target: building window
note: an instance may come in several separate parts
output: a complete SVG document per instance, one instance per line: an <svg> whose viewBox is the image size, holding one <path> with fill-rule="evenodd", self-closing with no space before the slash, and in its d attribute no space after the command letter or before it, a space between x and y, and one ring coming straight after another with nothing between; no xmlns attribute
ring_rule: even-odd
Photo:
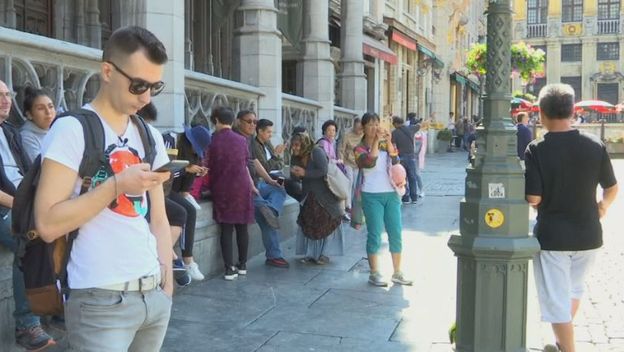
<svg viewBox="0 0 624 352"><path fill-rule="evenodd" d="M563 0L562 5L562 22L581 22L583 15L583 0Z"/></svg>
<svg viewBox="0 0 624 352"><path fill-rule="evenodd" d="M619 83L599 83L597 86L597 99L608 102L615 105L618 104L619 96L618 97L619 89Z"/></svg>
<svg viewBox="0 0 624 352"><path fill-rule="evenodd" d="M597 60L619 60L619 50L620 52L619 42L614 42L610 43L597 43Z"/></svg>
<svg viewBox="0 0 624 352"><path fill-rule="evenodd" d="M578 62L582 61L582 44L563 44L561 47L561 62Z"/></svg>
<svg viewBox="0 0 624 352"><path fill-rule="evenodd" d="M548 0L527 0L527 10L528 16L527 18L528 24L541 24L546 23L547 16L548 10Z"/></svg>
<svg viewBox="0 0 624 352"><path fill-rule="evenodd" d="M547 81L546 77L540 77L535 79L533 83L533 84L529 86L529 92L534 95L537 96L539 95L541 89L545 86L546 86Z"/></svg>
<svg viewBox="0 0 624 352"><path fill-rule="evenodd" d="M598 19L604 20L605 19L619 19L620 7L620 0L598 0Z"/></svg>
<svg viewBox="0 0 624 352"><path fill-rule="evenodd" d="M297 61L282 61L282 92L288 94L293 95L297 95Z"/></svg>
<svg viewBox="0 0 624 352"><path fill-rule="evenodd" d="M561 77L561 83L570 85L574 90L575 94L575 101L580 101L582 97L582 77L578 76L574 77Z"/></svg>

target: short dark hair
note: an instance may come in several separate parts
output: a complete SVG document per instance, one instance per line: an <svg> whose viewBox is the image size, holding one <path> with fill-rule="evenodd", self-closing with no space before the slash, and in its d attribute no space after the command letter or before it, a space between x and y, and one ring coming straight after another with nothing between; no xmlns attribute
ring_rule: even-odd
<svg viewBox="0 0 624 352"><path fill-rule="evenodd" d="M539 97L539 106L541 111L547 118L554 119L568 119L573 115L575 94L573 89L570 85L557 83L559 84L551 84L547 85L540 90Z"/></svg>
<svg viewBox="0 0 624 352"><path fill-rule="evenodd" d="M139 50L143 50L149 61L156 64L162 65L166 63L168 59L164 45L152 32L144 28L136 26L129 26L120 28L113 32L103 49L102 61L113 61L120 58L129 56Z"/></svg>
<svg viewBox="0 0 624 352"><path fill-rule="evenodd" d="M380 119L378 115L376 113L372 112L368 112L364 114L363 114L361 122L363 126L365 126L369 123L373 121L380 121Z"/></svg>
<svg viewBox="0 0 624 352"><path fill-rule="evenodd" d="M249 114L254 114L252 115L257 116L255 112L251 110L241 110L237 113L236 117L237 119L241 119L245 116Z"/></svg>
<svg viewBox="0 0 624 352"><path fill-rule="evenodd" d="M292 133L293 135L303 133L307 133L307 128L304 126L296 126L295 128L294 126Z"/></svg>
<svg viewBox="0 0 624 352"><path fill-rule="evenodd" d="M403 125L405 122L402 118L398 116L394 116L392 119L392 124L395 125Z"/></svg>
<svg viewBox="0 0 624 352"><path fill-rule="evenodd" d="M334 126L337 133L338 127L335 121L333 120L328 120L324 122L322 126L322 132L323 136L325 134L327 129L331 126Z"/></svg>
<svg viewBox="0 0 624 352"><path fill-rule="evenodd" d="M232 109L228 107L223 106L221 107L217 107L213 108L210 118L211 121L214 125L218 122L224 125L231 125L234 121L234 113Z"/></svg>
<svg viewBox="0 0 624 352"><path fill-rule="evenodd" d="M353 125L355 125L359 123L361 123L361 118L359 117L355 117L353 120Z"/></svg>
<svg viewBox="0 0 624 352"><path fill-rule="evenodd" d="M518 122L522 121L522 119L526 117L527 119L529 118L529 114L526 112L521 112L517 114L516 119Z"/></svg>
<svg viewBox="0 0 624 352"><path fill-rule="evenodd" d="M27 86L24 90L24 94L23 109L24 112L30 112L36 99L41 96L49 96L41 89L35 88L31 86Z"/></svg>
<svg viewBox="0 0 624 352"><path fill-rule="evenodd" d="M256 132L258 132L274 125L273 122L267 119L260 119L257 123L256 128Z"/></svg>
<svg viewBox="0 0 624 352"><path fill-rule="evenodd" d="M409 113L408 113L406 117L407 121L413 122L411 121L416 121L417 117L417 114L415 112L411 112Z"/></svg>
<svg viewBox="0 0 624 352"><path fill-rule="evenodd" d="M141 116L143 119L149 122L155 122L157 119L158 112L153 102L150 102L138 111L137 110L137 115Z"/></svg>

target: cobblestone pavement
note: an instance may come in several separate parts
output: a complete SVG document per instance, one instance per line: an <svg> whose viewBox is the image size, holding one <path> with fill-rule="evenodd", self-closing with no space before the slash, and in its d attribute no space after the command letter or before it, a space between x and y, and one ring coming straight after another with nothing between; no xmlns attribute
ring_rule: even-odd
<svg viewBox="0 0 624 352"><path fill-rule="evenodd" d="M174 298L173 312L163 351L293 351L451 351L447 331L455 316L456 260L447 245L449 236L458 232L459 203L463 194L466 160L464 151L428 156L424 176L426 198L417 204L404 207L404 272L416 281L413 287L392 286L384 289L367 286L368 269L365 254L365 234L348 229L346 255L333 258L327 266L311 266L299 263L294 254L294 240L286 241L282 246L292 266L288 270L266 267L263 256L254 257L248 264L249 275L229 283L218 277L179 290ZM624 196L623 190L604 222L605 245L587 282L587 294L583 301L576 322L577 339L580 352L607 351L624 352L624 236L619 232L623 228ZM531 276L529 286L528 347L530 351L541 351L541 346L554 340L549 325L540 322L535 289ZM384 242L382 266L385 274L391 274L391 262ZM615 160L617 175L624 175L624 160Z"/></svg>

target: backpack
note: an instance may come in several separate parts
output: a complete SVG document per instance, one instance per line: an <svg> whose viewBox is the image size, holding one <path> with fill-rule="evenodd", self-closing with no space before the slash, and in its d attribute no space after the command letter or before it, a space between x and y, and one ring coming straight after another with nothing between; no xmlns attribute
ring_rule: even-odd
<svg viewBox="0 0 624 352"><path fill-rule="evenodd" d="M36 228L34 217L34 202L41 171L41 154L35 160L31 168L26 174L17 189L12 210L12 233L17 237L18 249L15 259L23 272L27 296L29 300L32 312L37 315L63 315L63 302L68 292L67 273L66 269L73 242L78 233L78 229L49 243L44 242L40 237ZM77 111L64 113L56 118L53 123L66 116L73 116L82 124L85 142L85 147L78 174L83 181L80 194L87 192L92 184L92 177L101 171L107 171L112 175L112 170L105 152L105 137L104 128L100 119L93 111L82 109ZM145 152L144 162L152 164L156 155L155 141L145 121L137 115L131 115L131 121L137 126Z"/></svg>

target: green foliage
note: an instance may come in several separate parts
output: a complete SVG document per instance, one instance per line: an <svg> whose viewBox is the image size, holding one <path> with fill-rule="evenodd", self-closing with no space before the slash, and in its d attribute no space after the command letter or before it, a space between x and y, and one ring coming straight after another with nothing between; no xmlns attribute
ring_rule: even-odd
<svg viewBox="0 0 624 352"><path fill-rule="evenodd" d="M518 75L526 82L533 81L537 74L543 74L544 70L545 54L541 49L536 49L523 42L519 42L511 45L511 56L512 76ZM475 74L484 76L487 72L486 68L487 54L487 48L486 44L479 43L473 44L467 55L466 67Z"/></svg>
<svg viewBox="0 0 624 352"><path fill-rule="evenodd" d="M537 99L538 98L534 95L529 93L525 93L519 90L517 90L512 93L512 97L524 99L531 102L535 102Z"/></svg>
<svg viewBox="0 0 624 352"><path fill-rule="evenodd" d="M437 135L437 140L448 141L450 141L452 138L452 133L449 129L445 128L445 129L440 130Z"/></svg>

